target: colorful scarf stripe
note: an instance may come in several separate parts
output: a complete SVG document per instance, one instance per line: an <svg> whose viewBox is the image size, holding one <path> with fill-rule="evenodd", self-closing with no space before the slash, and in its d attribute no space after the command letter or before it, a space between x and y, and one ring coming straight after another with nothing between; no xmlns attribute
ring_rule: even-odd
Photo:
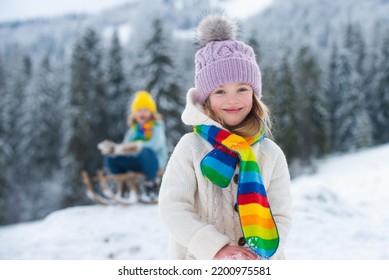
<svg viewBox="0 0 389 280"><path fill-rule="evenodd" d="M268 201L260 170L254 153L251 146L264 138L264 133L260 132L257 136L247 139L214 126L202 125L194 126L194 131L211 144L215 148L203 158L201 164L201 170L203 175L214 184L223 188L228 186L233 176L237 164L240 163L237 198L238 210L242 229L247 245L259 256L264 259L270 258L275 252L279 244L279 237L276 225L274 221Z"/></svg>
<svg viewBox="0 0 389 280"><path fill-rule="evenodd" d="M151 121L147 122L142 125L135 123L132 127L134 133L132 141L140 140L141 141L145 141L149 140L152 136L152 128L154 127L155 123L154 121Z"/></svg>

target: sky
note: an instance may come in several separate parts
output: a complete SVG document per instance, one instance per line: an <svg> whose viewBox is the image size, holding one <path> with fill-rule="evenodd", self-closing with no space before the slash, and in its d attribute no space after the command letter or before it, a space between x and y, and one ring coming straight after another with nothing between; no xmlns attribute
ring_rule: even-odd
<svg viewBox="0 0 389 280"><path fill-rule="evenodd" d="M284 249L288 260L389 260L389 172L389 143L352 154L331 156L319 161L316 173L293 178L291 187L293 200L292 213L293 220L291 230ZM147 205L138 203L128 207L121 205L96 205L72 207L54 212L42 220L5 226L0 226L0 260L29 260L36 259L57 260L104 260L108 259L127 260L162 260L167 259L168 234L159 217L158 205Z"/></svg>
<svg viewBox="0 0 389 280"><path fill-rule="evenodd" d="M106 8L109 8L124 3L135 0L54 0L0 0L0 22L15 20L22 20L40 17L52 17L72 13L96 13ZM240 18L248 16L258 11L258 8L266 7L271 4L274 0L234 0L233 3L223 4L228 12L233 16Z"/></svg>
<svg viewBox="0 0 389 280"><path fill-rule="evenodd" d="M69 13L81 13L85 12L90 13L95 13L107 8L123 3L128 2L128 0L59 0L0 0L0 22L12 20L20 20L39 17L48 17L57 16Z"/></svg>

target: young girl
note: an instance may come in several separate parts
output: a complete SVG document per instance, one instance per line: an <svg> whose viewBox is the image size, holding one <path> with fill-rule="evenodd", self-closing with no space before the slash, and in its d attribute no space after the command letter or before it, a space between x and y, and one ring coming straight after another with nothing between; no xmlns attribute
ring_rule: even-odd
<svg viewBox="0 0 389 280"><path fill-rule="evenodd" d="M150 195L155 200L159 184L158 185L157 176L158 170L164 169L167 161L167 157L164 122L158 113L156 104L150 93L143 91L138 91L131 105L131 114L129 114L128 121L129 128L125 136L121 145L110 145L106 142L102 145L105 152L104 162L110 173L115 174L125 173L129 171L143 172L146 178L143 187L149 197Z"/></svg>
<svg viewBox="0 0 389 280"><path fill-rule="evenodd" d="M187 95L187 104L182 116L183 123L194 127L194 132L184 135L177 145L168 163L162 182L159 203L161 217L170 235L169 259L285 259L283 249L291 224L290 210L291 206L290 178L285 157L280 148L266 136L270 134L268 112L261 100L261 76L252 48L235 39L235 26L227 19L219 15L210 15L201 22L198 28L199 39L202 47L196 54L195 88L190 89Z"/></svg>

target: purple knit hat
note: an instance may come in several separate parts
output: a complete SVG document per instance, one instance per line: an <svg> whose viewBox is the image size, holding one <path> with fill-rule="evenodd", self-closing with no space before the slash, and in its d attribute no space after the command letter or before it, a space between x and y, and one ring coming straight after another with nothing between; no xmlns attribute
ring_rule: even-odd
<svg viewBox="0 0 389 280"><path fill-rule="evenodd" d="M200 22L197 32L199 41L202 47L196 54L195 59L195 85L200 103L204 104L210 93L216 88L224 84L238 82L249 84L253 88L254 92L259 98L262 96L261 87L261 77L260 70L256 62L255 55L253 49L249 46L240 41L235 40L235 27L233 23L221 15L209 15Z"/></svg>

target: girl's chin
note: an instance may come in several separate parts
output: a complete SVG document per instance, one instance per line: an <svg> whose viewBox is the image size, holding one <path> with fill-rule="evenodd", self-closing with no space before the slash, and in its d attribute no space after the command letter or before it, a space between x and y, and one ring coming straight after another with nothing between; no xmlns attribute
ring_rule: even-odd
<svg viewBox="0 0 389 280"><path fill-rule="evenodd" d="M236 122L232 123L224 122L224 124L226 127L227 128L233 128L239 125L241 123L234 123Z"/></svg>

